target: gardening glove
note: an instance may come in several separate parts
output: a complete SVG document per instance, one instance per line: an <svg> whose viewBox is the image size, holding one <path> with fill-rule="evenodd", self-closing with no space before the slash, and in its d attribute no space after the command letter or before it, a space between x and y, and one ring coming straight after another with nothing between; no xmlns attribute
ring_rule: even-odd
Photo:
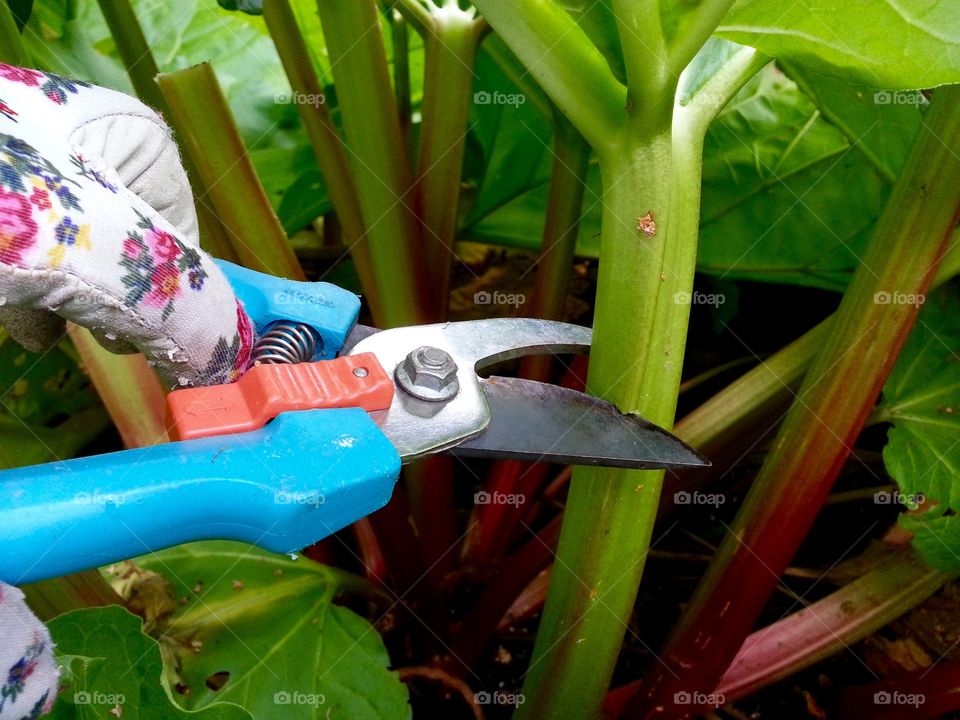
<svg viewBox="0 0 960 720"><path fill-rule="evenodd" d="M62 338L64 319L89 328L103 345L114 351L142 351L169 387L232 382L246 369L253 337L252 327L224 275L199 247L196 216L191 191L170 132L157 114L130 96L47 73L0 64L0 322L23 346L40 352Z"/></svg>
<svg viewBox="0 0 960 720"><path fill-rule="evenodd" d="M62 338L65 319L89 328L102 344L115 351L142 351L169 387L233 382L247 367L253 342L252 324L213 259L199 249L197 223L190 187L169 131L157 114L130 96L47 73L0 64L0 322L23 346L40 352ZM56 696L58 679L49 632L29 611L18 589L0 582L0 720L25 720L46 712Z"/></svg>
<svg viewBox="0 0 960 720"><path fill-rule="evenodd" d="M24 720L36 718L50 710L57 696L59 671L53 656L53 645L48 631L32 614L24 602L22 593L17 588L0 583L0 720Z"/></svg>

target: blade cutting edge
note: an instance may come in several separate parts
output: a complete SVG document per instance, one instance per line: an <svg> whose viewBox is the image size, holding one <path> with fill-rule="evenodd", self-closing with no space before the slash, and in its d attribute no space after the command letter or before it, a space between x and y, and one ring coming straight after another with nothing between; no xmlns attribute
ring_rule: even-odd
<svg viewBox="0 0 960 720"><path fill-rule="evenodd" d="M484 432L450 449L451 453L464 456L488 457L580 465L598 465L639 469L662 469L710 466L709 462L695 450L662 428L637 415L623 413L611 403L571 389L524 379L493 377L480 381L491 412L491 422Z"/></svg>

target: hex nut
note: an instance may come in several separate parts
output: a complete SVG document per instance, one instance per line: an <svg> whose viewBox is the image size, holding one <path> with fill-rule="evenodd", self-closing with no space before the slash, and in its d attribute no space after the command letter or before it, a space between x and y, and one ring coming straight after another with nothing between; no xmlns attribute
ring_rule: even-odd
<svg viewBox="0 0 960 720"><path fill-rule="evenodd" d="M459 382L457 376L458 368L453 358L444 350L429 346L423 346L411 351L395 370L395 378L402 389L418 399L435 402L445 401L454 397L459 392Z"/></svg>

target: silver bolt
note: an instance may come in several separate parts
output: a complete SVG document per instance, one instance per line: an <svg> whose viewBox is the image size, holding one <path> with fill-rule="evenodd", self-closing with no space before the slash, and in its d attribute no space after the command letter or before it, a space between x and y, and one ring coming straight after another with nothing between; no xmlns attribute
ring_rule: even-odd
<svg viewBox="0 0 960 720"><path fill-rule="evenodd" d="M352 372L355 377L360 378L364 378L368 376L369 372L366 367L355 367Z"/></svg>
<svg viewBox="0 0 960 720"><path fill-rule="evenodd" d="M457 378L458 369L455 360L445 351L436 347L424 346L414 350L395 368L395 377L401 388L411 395L422 400L440 402L452 399L459 392L459 382Z"/></svg>

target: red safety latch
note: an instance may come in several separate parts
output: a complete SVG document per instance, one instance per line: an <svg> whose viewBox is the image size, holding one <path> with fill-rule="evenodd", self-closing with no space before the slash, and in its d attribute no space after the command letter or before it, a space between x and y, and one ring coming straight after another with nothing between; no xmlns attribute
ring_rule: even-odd
<svg viewBox="0 0 960 720"><path fill-rule="evenodd" d="M291 364L264 364L253 367L235 383L182 389L171 392L167 397L167 421L173 441L244 432L261 427L282 412L297 410L356 407L369 411L388 409L393 398L394 384L372 352L325 361Z"/></svg>

